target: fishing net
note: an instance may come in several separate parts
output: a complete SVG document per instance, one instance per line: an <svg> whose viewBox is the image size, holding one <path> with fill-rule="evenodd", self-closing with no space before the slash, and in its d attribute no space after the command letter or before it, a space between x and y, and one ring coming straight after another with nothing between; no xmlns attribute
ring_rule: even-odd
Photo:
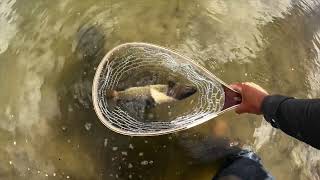
<svg viewBox="0 0 320 180"><path fill-rule="evenodd" d="M110 51L101 62L97 69L93 84L93 90L92 94L93 98L94 108L99 118L103 124L112 130L122 134L134 136L148 136L165 134L175 132L192 127L207 121L217 116L223 109L225 101L224 83L212 74L189 59L178 54L172 51L155 45L143 43L128 43L119 46ZM174 116L167 116L166 119L155 121L147 121L142 118L137 118L120 107L112 105L106 96L106 91L111 90L125 88L123 85L134 82L139 82L139 78L143 78L148 73L159 72L156 75L162 76L162 78L171 77L183 79L197 88L197 95L193 97L192 102L184 104L184 106L190 106L184 112L180 112Z"/></svg>

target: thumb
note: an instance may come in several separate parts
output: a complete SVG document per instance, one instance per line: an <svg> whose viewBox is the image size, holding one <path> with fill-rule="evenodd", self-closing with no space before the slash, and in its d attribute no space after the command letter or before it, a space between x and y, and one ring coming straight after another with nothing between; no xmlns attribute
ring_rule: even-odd
<svg viewBox="0 0 320 180"><path fill-rule="evenodd" d="M228 85L234 90L239 92L240 94L242 91L242 84L240 83L235 83Z"/></svg>
<svg viewBox="0 0 320 180"><path fill-rule="evenodd" d="M246 108L242 102L235 110L235 111L237 114L241 114L246 112Z"/></svg>

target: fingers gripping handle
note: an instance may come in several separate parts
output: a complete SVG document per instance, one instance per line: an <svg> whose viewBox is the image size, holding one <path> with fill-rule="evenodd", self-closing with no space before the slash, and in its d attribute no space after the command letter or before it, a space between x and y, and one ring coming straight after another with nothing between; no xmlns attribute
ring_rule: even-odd
<svg viewBox="0 0 320 180"><path fill-rule="evenodd" d="M225 94L225 101L224 106L222 110L226 109L230 107L235 106L241 103L242 102L242 98L241 94L223 85L223 87Z"/></svg>

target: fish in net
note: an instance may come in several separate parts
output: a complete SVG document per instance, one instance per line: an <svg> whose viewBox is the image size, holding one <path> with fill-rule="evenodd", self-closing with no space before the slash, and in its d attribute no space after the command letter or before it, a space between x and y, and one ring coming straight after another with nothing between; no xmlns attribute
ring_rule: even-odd
<svg viewBox="0 0 320 180"><path fill-rule="evenodd" d="M212 119L222 113L234 108L241 102L241 98L240 94L233 90L225 83L219 79L207 70L188 58L168 49L156 45L144 43L128 43L117 46L107 53L98 66L93 82L92 95L95 112L102 123L110 129L121 134L133 136L152 136L166 134L175 132L190 128ZM164 87L169 87L171 82L182 84L188 84L197 90L188 94L193 96L171 103L159 103L159 106L154 108L145 108L145 106L155 104L154 102L149 102L143 92L130 96L135 98L127 98L122 104L110 99L111 92L133 91L134 87L146 87L158 90ZM161 86L166 83L170 83L168 86Z"/></svg>

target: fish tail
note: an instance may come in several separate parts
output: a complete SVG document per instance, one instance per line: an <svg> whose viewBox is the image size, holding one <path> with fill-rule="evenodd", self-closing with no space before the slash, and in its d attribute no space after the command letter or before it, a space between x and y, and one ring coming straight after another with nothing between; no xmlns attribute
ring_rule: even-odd
<svg viewBox="0 0 320 180"><path fill-rule="evenodd" d="M111 99L117 97L118 96L118 92L115 90L108 90L107 89L106 94L107 99Z"/></svg>

